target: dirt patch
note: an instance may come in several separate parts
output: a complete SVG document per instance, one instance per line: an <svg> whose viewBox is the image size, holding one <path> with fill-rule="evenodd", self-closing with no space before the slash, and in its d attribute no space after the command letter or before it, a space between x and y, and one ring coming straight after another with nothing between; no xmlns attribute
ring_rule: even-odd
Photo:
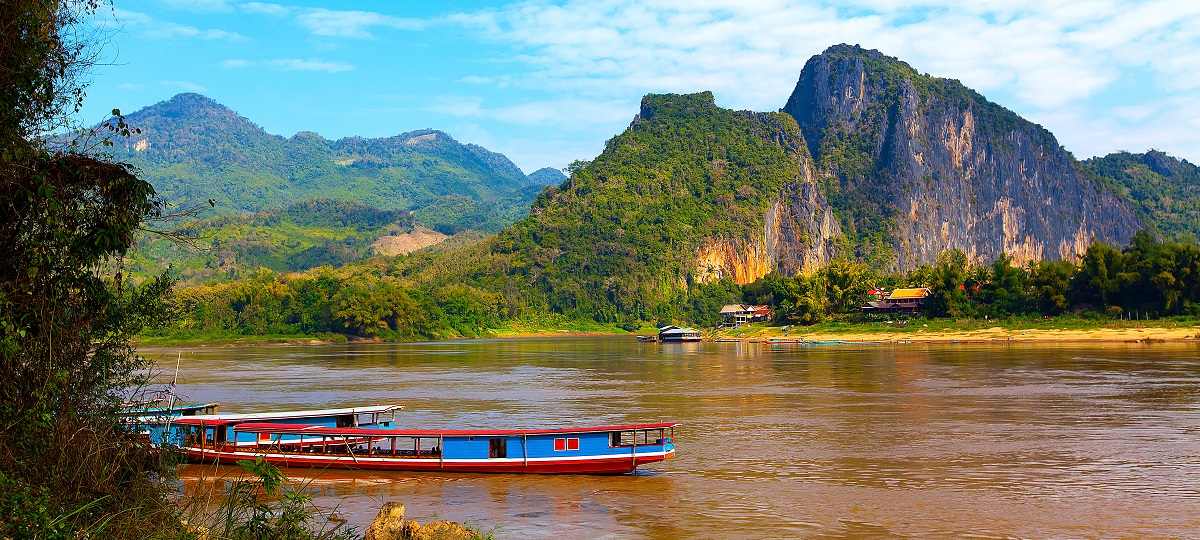
<svg viewBox="0 0 1200 540"><path fill-rule="evenodd" d="M376 253L387 255L407 254L417 250L437 244L446 240L450 236L422 227L417 227L407 234L382 236L371 245Z"/></svg>

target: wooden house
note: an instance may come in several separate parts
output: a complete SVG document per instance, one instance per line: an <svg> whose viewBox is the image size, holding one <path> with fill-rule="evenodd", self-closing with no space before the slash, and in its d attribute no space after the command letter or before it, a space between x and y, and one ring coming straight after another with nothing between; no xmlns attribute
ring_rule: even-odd
<svg viewBox="0 0 1200 540"><path fill-rule="evenodd" d="M753 322L764 321L770 318L770 310L768 306L762 305L724 305L720 312L723 326L739 326L748 322Z"/></svg>
<svg viewBox="0 0 1200 540"><path fill-rule="evenodd" d="M886 296L880 299L868 302L860 308L863 313L898 314L919 314L923 308L926 300L931 293L930 288L908 288L896 289Z"/></svg>

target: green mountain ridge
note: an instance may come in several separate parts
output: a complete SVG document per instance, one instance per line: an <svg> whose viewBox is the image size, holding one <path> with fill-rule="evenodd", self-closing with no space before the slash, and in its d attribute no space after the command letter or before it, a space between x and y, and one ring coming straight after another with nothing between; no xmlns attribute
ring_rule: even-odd
<svg viewBox="0 0 1200 540"><path fill-rule="evenodd" d="M1170 156L1160 151L1153 150L1140 154L1120 152L1084 160L1083 165L1097 176L1110 180L1119 193L1132 203L1141 218L1166 240L1197 243L1200 238L1200 167L1185 160Z"/></svg>
<svg viewBox="0 0 1200 540"><path fill-rule="evenodd" d="M116 159L133 164L165 199L184 208L204 207L211 198L216 206L205 215L224 215L278 208L301 201L320 198L355 201L384 210L411 210L416 223L449 234L468 228L493 232L526 215L529 203L543 186L525 175L508 158L474 144L461 144L442 131L416 130L385 138L352 137L331 141L311 132L301 132L289 138L271 134L213 100L199 94L185 93L125 116L127 124L142 131L125 140L115 148Z"/></svg>

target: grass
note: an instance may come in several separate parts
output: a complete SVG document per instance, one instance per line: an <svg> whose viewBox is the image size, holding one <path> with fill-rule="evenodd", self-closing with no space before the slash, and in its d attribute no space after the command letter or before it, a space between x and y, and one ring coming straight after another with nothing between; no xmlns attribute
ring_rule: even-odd
<svg viewBox="0 0 1200 540"><path fill-rule="evenodd" d="M513 337L537 335L572 334L606 334L621 335L627 334L631 332L621 328L614 324L604 323L599 323L589 319L581 320L575 320L556 314L544 314L535 316L528 316L506 322L501 326L490 331L494 337ZM637 331L647 331L642 328Z"/></svg>
<svg viewBox="0 0 1200 540"><path fill-rule="evenodd" d="M255 345L324 343L347 343L351 339L346 335L334 333L302 334L277 334L247 335L231 331L195 331L173 330L166 333L141 334L133 342L137 347L188 346Z"/></svg>

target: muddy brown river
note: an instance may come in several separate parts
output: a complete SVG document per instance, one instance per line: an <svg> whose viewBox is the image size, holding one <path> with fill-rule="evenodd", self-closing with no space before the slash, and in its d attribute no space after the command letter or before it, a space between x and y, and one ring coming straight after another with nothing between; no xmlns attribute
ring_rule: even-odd
<svg viewBox="0 0 1200 540"><path fill-rule="evenodd" d="M179 389L193 401L220 401L222 413L404 403L398 425L416 428L510 428L595 425L674 420L685 423L677 432L678 457L625 476L548 476L329 471L284 470L291 478L305 479L317 502L365 528L383 500L401 500L412 518L469 521L501 538L1145 538L1200 537L1200 346L1151 344L1051 345L876 345L642 344L626 337L488 340L408 344L184 349ZM191 464L180 469L184 482L229 471ZM173 371L175 350L142 351Z"/></svg>

